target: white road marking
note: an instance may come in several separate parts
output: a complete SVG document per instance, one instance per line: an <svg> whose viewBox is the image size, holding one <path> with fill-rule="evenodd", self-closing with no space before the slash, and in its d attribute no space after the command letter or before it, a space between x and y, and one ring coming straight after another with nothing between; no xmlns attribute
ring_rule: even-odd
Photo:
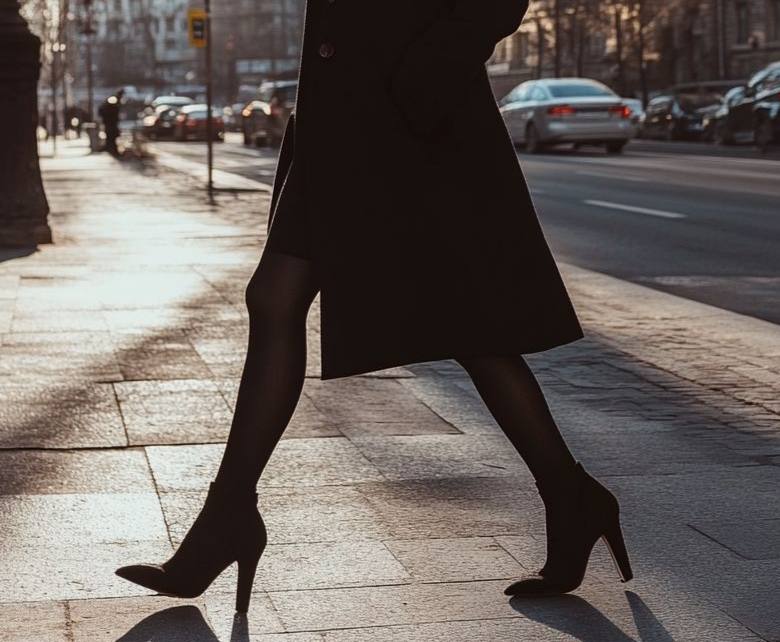
<svg viewBox="0 0 780 642"><path fill-rule="evenodd" d="M685 214L635 206L616 203L598 200L585 199L584 203L594 206L621 210L666 218L674 219L687 218Z"/></svg>
<svg viewBox="0 0 780 642"><path fill-rule="evenodd" d="M621 176L618 174L611 174L608 172L588 172L581 170L576 173L585 176L595 176L598 178L616 178L623 181L633 181L637 183L647 183L648 179L644 178L640 178L637 176Z"/></svg>
<svg viewBox="0 0 780 642"><path fill-rule="evenodd" d="M648 182L649 179L637 177L629 176L624 176L606 172L588 171L581 170L576 172L576 174L595 177L625 180L636 182Z"/></svg>

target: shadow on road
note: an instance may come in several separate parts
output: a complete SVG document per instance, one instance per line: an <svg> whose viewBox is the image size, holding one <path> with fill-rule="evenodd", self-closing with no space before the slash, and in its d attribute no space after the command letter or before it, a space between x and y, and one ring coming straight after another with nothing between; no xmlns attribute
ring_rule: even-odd
<svg viewBox="0 0 780 642"><path fill-rule="evenodd" d="M630 637L598 609L581 597L574 595L565 595L548 598L525 599L515 597L509 602L515 611L534 621L566 634L582 642L674 642L672 637L640 597L633 592L625 591L638 633L638 638Z"/></svg>
<svg viewBox="0 0 780 642"><path fill-rule="evenodd" d="M117 639L117 642L219 642L218 638L207 622L199 608L193 605L185 605L165 609L148 616L139 622L126 633ZM247 616L236 614L233 621L230 642L249 642Z"/></svg>

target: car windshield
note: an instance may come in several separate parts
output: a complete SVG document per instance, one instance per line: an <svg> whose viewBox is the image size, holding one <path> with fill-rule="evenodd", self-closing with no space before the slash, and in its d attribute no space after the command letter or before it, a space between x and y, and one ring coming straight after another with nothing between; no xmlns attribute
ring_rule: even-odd
<svg viewBox="0 0 780 642"><path fill-rule="evenodd" d="M588 83L570 83L568 84L551 84L547 85L547 89L554 98L587 97L610 97L616 95L606 87Z"/></svg>
<svg viewBox="0 0 780 642"><path fill-rule="evenodd" d="M704 94L682 94L676 98L681 109L688 112L721 103L722 99L721 95L716 93L708 93Z"/></svg>

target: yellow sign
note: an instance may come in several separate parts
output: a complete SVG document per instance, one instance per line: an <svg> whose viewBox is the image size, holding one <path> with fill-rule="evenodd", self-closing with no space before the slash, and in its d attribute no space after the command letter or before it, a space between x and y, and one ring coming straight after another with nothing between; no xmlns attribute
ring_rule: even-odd
<svg viewBox="0 0 780 642"><path fill-rule="evenodd" d="M188 25L189 41L191 46L197 48L202 48L206 46L207 38L207 15L204 9L189 9L188 14Z"/></svg>

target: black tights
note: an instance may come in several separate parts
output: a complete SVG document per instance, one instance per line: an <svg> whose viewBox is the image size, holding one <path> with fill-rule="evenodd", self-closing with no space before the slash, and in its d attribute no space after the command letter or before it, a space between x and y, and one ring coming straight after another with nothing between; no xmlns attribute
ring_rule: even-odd
<svg viewBox="0 0 780 642"><path fill-rule="evenodd" d="M245 290L250 322L248 349L229 437L216 481L242 489L255 487L298 402L304 381L306 361L306 316L319 287L311 262L300 258L276 253L265 253ZM575 462L551 415L543 394L534 376L521 356L463 357L458 360L470 376L488 409L524 460L540 487L554 483L558 477L570 471Z"/></svg>

